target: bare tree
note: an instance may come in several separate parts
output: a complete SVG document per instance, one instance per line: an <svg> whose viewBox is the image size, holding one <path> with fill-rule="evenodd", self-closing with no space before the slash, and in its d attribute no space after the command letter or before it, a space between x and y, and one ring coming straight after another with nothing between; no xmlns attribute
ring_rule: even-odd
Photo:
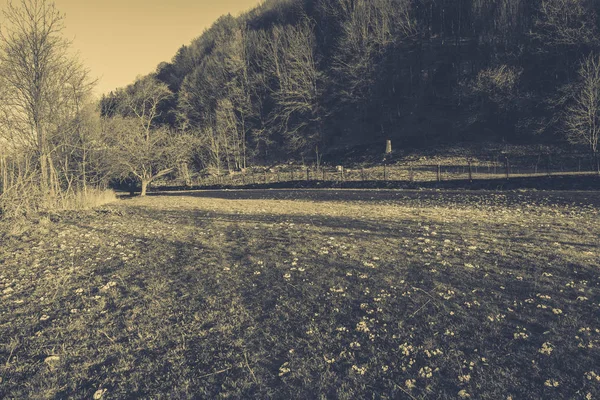
<svg viewBox="0 0 600 400"><path fill-rule="evenodd" d="M417 26L411 16L410 2L405 0L333 0L328 11L339 21L342 34L339 40L334 58L333 70L339 78L339 91L344 102L351 103L356 103L368 97L376 79L375 71L379 57L384 53L387 48L404 39L414 35L417 31Z"/></svg>
<svg viewBox="0 0 600 400"><path fill-rule="evenodd" d="M535 28L530 34L533 38L544 44L544 47L553 46L585 46L596 40L594 15L583 0L542 0L540 6L539 15L534 24Z"/></svg>
<svg viewBox="0 0 600 400"><path fill-rule="evenodd" d="M227 96L232 106L226 105L230 110L229 115L230 125L235 134L235 149L236 169L242 169L246 168L247 158L247 151L246 147L247 135L252 126L248 122L258 114L256 108L251 99L251 93L248 61L246 33L243 29L237 28L229 44L225 65L229 79L227 85Z"/></svg>
<svg viewBox="0 0 600 400"><path fill-rule="evenodd" d="M522 72L522 69L505 65L499 66L482 69L477 75L474 80L467 85L465 92L467 96L472 97L475 102L475 112L471 118L470 123L481 122L490 124L497 133L505 134L509 126L506 124L512 122L508 115L518 107L519 93L519 82Z"/></svg>
<svg viewBox="0 0 600 400"><path fill-rule="evenodd" d="M120 116L111 118L105 118L103 126L104 137L112 151L114 157L113 161L116 174L121 177L134 176L141 184L141 195L146 196L148 185L154 180L172 172L185 161L179 156L186 153L187 149L191 147L191 143L176 143L175 137L165 128L157 126L157 120L161 115L160 107L163 102L171 97L172 93L165 84L157 81L152 74L138 79L122 93L122 101L120 105Z"/></svg>
<svg viewBox="0 0 600 400"><path fill-rule="evenodd" d="M114 175L123 178L133 177L141 183L141 197L146 195L149 184L159 178L174 172L178 166L188 161L191 153L195 147L193 137L181 134L173 134L165 128L153 128L147 132L136 118L118 116L111 118L104 118L103 124L104 139L110 150L110 158Z"/></svg>
<svg viewBox="0 0 600 400"><path fill-rule="evenodd" d="M152 128L156 121L161 115L159 107L161 103L170 98L173 94L164 83L157 81L154 76L150 75L142 78L138 78L136 82L127 89L124 97L123 114L137 119L146 136L146 140L149 140Z"/></svg>
<svg viewBox="0 0 600 400"><path fill-rule="evenodd" d="M9 2L4 11L4 22L0 34L0 133L12 148L13 152L20 152L23 156L12 159L31 160L25 153L33 155L35 162L28 170L40 175L30 181L45 198L54 199L62 193L66 176L59 169L56 158L62 151L56 151L71 139L63 129L74 117L92 89L94 83L88 78L88 72L77 59L69 54L70 42L63 38L64 16L50 3L45 0L23 0L16 5Z"/></svg>
<svg viewBox="0 0 600 400"><path fill-rule="evenodd" d="M275 106L271 113L269 123L273 129L284 137L290 150L306 153L314 150L318 151L318 146L321 140L322 108L320 104L322 92L321 84L322 78L321 73L318 69L315 57L315 41L312 23L305 19L301 24L284 28L277 26L273 29L272 38L266 49L267 70L274 79L277 85L272 95L275 101Z"/></svg>
<svg viewBox="0 0 600 400"><path fill-rule="evenodd" d="M598 159L598 144L600 136L600 57L594 54L591 54L582 61L579 71L579 84L574 96L574 102L567 110L566 126L568 138L575 143L582 143L587 145L593 154L596 161L596 166L600 174L600 167Z"/></svg>

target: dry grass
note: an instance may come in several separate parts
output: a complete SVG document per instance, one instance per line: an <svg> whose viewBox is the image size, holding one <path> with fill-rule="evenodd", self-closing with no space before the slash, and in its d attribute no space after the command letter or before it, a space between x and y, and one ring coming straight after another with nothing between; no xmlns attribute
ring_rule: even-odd
<svg viewBox="0 0 600 400"><path fill-rule="evenodd" d="M86 210L102 206L117 201L116 193L112 190L104 190L91 188L86 190L82 190L71 194L66 195L59 199L58 210Z"/></svg>
<svg viewBox="0 0 600 400"><path fill-rule="evenodd" d="M488 399L597 398L600 394L600 325L597 318L600 307L600 193L381 191L233 191L132 199L93 211L62 214L59 222L47 220L19 236L8 238L0 255L0 397L33 398L90 398L97 392L105 398L397 398Z"/></svg>
<svg viewBox="0 0 600 400"><path fill-rule="evenodd" d="M106 190L91 188L84 190L65 192L53 197L43 196L38 187L34 185L18 185L5 192L0 195L0 218L8 219L20 218L27 215L34 215L40 211L45 212L51 211L55 212L69 210L86 210L108 204L117 200L116 193L112 190Z"/></svg>

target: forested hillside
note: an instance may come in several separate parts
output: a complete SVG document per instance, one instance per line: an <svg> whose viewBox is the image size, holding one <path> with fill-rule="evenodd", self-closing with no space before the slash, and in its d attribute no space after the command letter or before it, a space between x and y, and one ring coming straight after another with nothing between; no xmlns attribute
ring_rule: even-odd
<svg viewBox="0 0 600 400"><path fill-rule="evenodd" d="M597 119L599 65L593 53L599 48L598 16L600 1L588 0L270 0L240 17L224 16L195 40L179 49L170 63L161 63L154 74L140 79L163 82L174 95L160 103L157 124L192 133L199 139L197 159L200 166L233 170L245 167L250 161L263 162L293 158L314 160L323 154L352 146L374 144L382 148L385 139L392 139L396 148L406 146L433 146L460 141L564 142L568 139L593 145L595 128L580 119L591 113ZM143 85L139 82L102 98L103 115L128 114L127 101Z"/></svg>

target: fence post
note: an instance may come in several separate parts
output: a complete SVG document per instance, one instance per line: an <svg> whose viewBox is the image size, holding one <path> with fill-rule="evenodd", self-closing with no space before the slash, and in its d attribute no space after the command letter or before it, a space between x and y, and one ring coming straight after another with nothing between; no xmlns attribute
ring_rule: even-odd
<svg viewBox="0 0 600 400"><path fill-rule="evenodd" d="M437 168L437 181L438 183L441 182L441 167L440 163L438 163Z"/></svg>
<svg viewBox="0 0 600 400"><path fill-rule="evenodd" d="M306 180L309 181L310 181L310 170L307 166L306 171Z"/></svg>
<svg viewBox="0 0 600 400"><path fill-rule="evenodd" d="M414 181L414 175L412 166L410 166L409 169L409 179L412 184Z"/></svg>
<svg viewBox="0 0 600 400"><path fill-rule="evenodd" d="M507 156L505 156L505 172L507 181L509 179L510 171L510 166L509 161Z"/></svg>
<svg viewBox="0 0 600 400"><path fill-rule="evenodd" d="M472 168L472 163L470 159L469 158L468 163L469 180L471 183L473 179Z"/></svg>
<svg viewBox="0 0 600 400"><path fill-rule="evenodd" d="M326 181L326 173L325 168L326 167L322 166L322 177L323 181Z"/></svg>
<svg viewBox="0 0 600 400"><path fill-rule="evenodd" d="M383 180L386 181L387 181L387 168L385 163L384 161L383 169L384 167L383 176Z"/></svg>
<svg viewBox="0 0 600 400"><path fill-rule="evenodd" d="M269 183L267 181L267 171L265 170L263 171L264 175L264 182L265 184Z"/></svg>

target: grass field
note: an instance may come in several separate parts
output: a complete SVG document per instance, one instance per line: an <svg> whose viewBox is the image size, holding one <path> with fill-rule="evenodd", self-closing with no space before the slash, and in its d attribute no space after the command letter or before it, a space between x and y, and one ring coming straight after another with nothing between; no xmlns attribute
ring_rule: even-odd
<svg viewBox="0 0 600 400"><path fill-rule="evenodd" d="M2 227L0 254L0 398L258 398L553 399L600 399L600 192L341 191L275 190L182 193L124 200L95 210L42 217L34 224L21 223Z"/></svg>

